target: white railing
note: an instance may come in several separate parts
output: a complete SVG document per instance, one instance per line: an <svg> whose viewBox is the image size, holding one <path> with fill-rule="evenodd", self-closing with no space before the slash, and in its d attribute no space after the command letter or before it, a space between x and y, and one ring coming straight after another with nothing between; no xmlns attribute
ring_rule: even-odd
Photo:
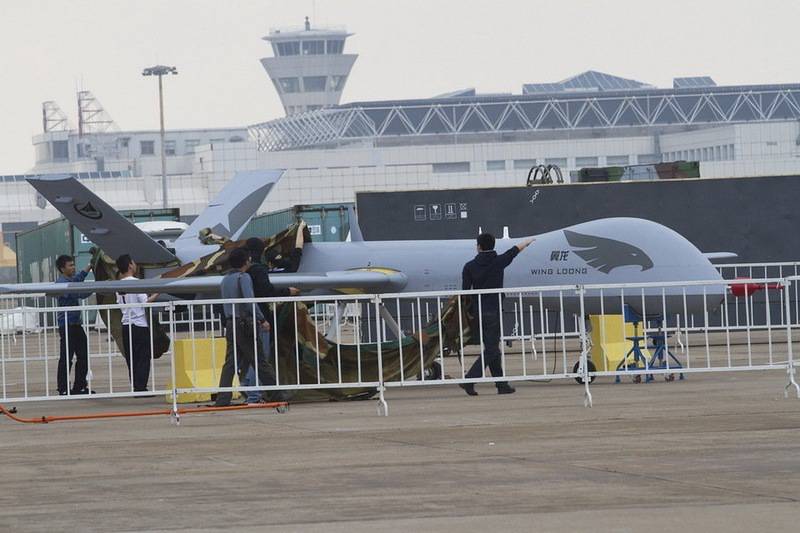
<svg viewBox="0 0 800 533"><path fill-rule="evenodd" d="M475 291L453 291L347 296L308 296L285 299L241 299L228 322L219 318L219 307L231 301L223 299L142 304L81 306L82 316L97 313L106 324L114 322L114 315L127 308L143 307L150 322L160 315L172 343L160 359L152 356L159 339L152 327L140 338L130 325L127 336L107 328L98 331L85 322L77 327L0 332L0 402L147 396L157 394L169 399L176 413L178 401L216 394L223 404L227 393L262 394L272 399L328 397L344 398L378 395L380 413L388 413L385 390L399 387L492 384L505 388L503 382L575 379L582 383L587 406L591 404L590 381L604 377L649 381L663 375L668 381L700 372L783 371L800 398L800 387L796 384L792 334L799 317L792 297L800 281L800 276L781 278L654 284L571 285ZM743 296L742 322L732 322L728 303L733 287L746 284L780 285L779 298ZM80 377L71 378L66 364L59 369L60 346L86 346L86 388L96 394L84 395ZM59 313L76 307L15 307L0 310L0 324L8 314L22 313L24 322L45 323ZM247 317L256 313L258 304L269 304L270 332ZM246 384L221 383L225 363ZM133 352L133 364L128 366L121 352ZM594 316L595 330L590 330L584 317ZM609 321L622 312L627 320ZM79 355L75 370L83 373ZM507 312L495 313L500 305Z"/></svg>

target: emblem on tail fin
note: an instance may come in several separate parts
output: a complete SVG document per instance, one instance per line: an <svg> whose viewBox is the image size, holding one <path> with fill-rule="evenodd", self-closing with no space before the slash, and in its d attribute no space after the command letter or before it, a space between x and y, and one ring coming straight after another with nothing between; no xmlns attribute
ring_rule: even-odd
<svg viewBox="0 0 800 533"><path fill-rule="evenodd" d="M634 246L618 240L582 234L568 230L564 230L564 234L569 244L577 255L586 261L588 265L606 274L618 267L633 265L640 266L642 271L648 270L653 267L653 262L645 252Z"/></svg>
<svg viewBox="0 0 800 533"><path fill-rule="evenodd" d="M90 201L83 203L77 203L73 205L74 210L79 214L83 216L92 220L98 220L102 218L102 212L97 209L92 205Z"/></svg>

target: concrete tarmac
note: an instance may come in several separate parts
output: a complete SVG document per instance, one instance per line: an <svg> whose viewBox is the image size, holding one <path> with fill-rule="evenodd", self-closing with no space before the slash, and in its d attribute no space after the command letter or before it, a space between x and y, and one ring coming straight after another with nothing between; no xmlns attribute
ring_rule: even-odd
<svg viewBox="0 0 800 533"><path fill-rule="evenodd" d="M0 530L5 531L294 531L602 531L798 531L800 520L800 399L782 397L786 374L774 371L691 375L685 381L613 384L607 377L593 384L594 408L583 408L582 388L573 382L517 383L517 394L498 397L490 384L478 385L478 397L468 397L455 385L388 390L390 417L377 417L375 401L297 404L286 415L264 410L185 415L177 428L167 416L28 425L0 419ZM163 398L144 399L76 400L17 405L22 417L164 408Z"/></svg>

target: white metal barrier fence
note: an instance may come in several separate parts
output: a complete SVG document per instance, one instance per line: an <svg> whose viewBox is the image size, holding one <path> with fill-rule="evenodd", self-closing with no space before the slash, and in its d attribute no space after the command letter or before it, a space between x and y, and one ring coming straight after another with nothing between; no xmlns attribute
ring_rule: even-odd
<svg viewBox="0 0 800 533"><path fill-rule="evenodd" d="M232 393L346 398L378 395L380 412L387 413L386 389L425 385L467 385L574 379L582 383L586 404L591 404L591 381L599 377L648 381L662 376L669 380L700 372L775 370L787 373L786 391L793 386L799 398L792 335L800 316L792 297L800 281L798 277L660 284L572 285L489 290L237 300L230 320L221 320L220 309L228 299L78 307L83 317L97 312L105 323L113 323L117 312L142 306L150 324L160 315L172 343L160 359L153 353L159 341L156 328L149 328L143 337L129 325L127 336L111 329L97 330L86 325L56 329L45 327L32 331L0 332L0 402L60 399L130 397L164 395L176 411L180 395ZM85 343L88 396L70 384L68 366L62 365L61 392L57 373L60 349ZM755 299L748 291L743 293L743 322L732 322L726 309L734 287L747 285L780 286L778 298ZM9 313L22 313L24 323L56 324L55 316L76 307L16 307L0 310L0 324ZM226 362L243 383L221 386L220 378ZM594 332L587 325L586 316L606 317L621 314L626 317L613 323L600 320ZM257 314L262 305L273 326L268 328L249 318ZM129 366L120 352L134 353ZM722 321L711 320L721 311ZM764 318L755 325L752 316Z"/></svg>

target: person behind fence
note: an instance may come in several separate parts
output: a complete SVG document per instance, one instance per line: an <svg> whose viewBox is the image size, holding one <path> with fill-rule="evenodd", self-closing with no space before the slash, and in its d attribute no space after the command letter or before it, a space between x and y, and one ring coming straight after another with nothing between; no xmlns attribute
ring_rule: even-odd
<svg viewBox="0 0 800 533"><path fill-rule="evenodd" d="M479 299L477 295L472 297L469 310L472 316L471 328L474 338L481 338L483 345L483 358L479 355L475 362L464 377L475 378L483 377L484 367L488 367L493 377L504 376L499 345L501 337L500 314L502 309L500 304L501 296L497 294L482 294ZM477 256L465 264L462 273L462 290L503 288L504 270L518 254L533 242L533 237L516 245L499 256L495 251L495 237L488 233L481 233L477 239ZM516 390L505 381L495 383L498 394L511 394ZM477 395L474 384L462 384L461 387L471 396Z"/></svg>
<svg viewBox="0 0 800 533"><path fill-rule="evenodd" d="M297 228L295 244L294 248L289 252L288 257L284 257L276 250L270 250L266 257L266 262L269 273L293 273L298 271L301 260L304 242L304 231L306 227L306 222L301 220Z"/></svg>
<svg viewBox="0 0 800 533"><path fill-rule="evenodd" d="M251 264L247 272L252 281L255 297L286 297L298 295L300 291L296 287L282 288L276 288L270 281L268 268L261 260L265 246L263 239L254 237L247 240L245 247L250 256ZM274 368L271 364L271 335L269 330L262 330L260 332L262 350L258 355L258 359L263 359L269 371L268 375L259 373L258 377L261 384L268 385L276 385L276 379ZM241 385L248 386L257 386L255 366L251 364ZM262 393L258 391L248 391L246 398L246 403L257 403L262 401ZM262 314L272 327L272 314L267 303L262 302L258 304ZM284 401L288 398L288 394L282 391L268 396L275 401ZM298 234L302 235L302 227Z"/></svg>
<svg viewBox="0 0 800 533"><path fill-rule="evenodd" d="M87 384L88 362L88 342L82 324L81 313L78 309L74 311L57 311L57 322L60 338L60 352L57 373L57 386L59 395L66 395L69 387L69 376L73 363L73 354L75 357L75 373L73 385L69 393L74 395L79 394L91 394ZM74 258L68 255L61 255L56 260L56 266L60 273L55 283L78 283L84 281L92 268L91 262L86 267L76 274L76 269ZM71 293L58 296L58 307L71 307L79 305L79 300L87 298L92 293Z"/></svg>
<svg viewBox="0 0 800 533"><path fill-rule="evenodd" d="M146 308L138 306L122 308L122 319L123 353L128 369L128 374L135 392L147 391L151 362L151 337ZM130 255L126 254L119 257L116 262L120 281L128 281L137 280L138 266ZM149 295L145 294L118 292L116 298L117 304L141 304L153 302L157 298L158 294Z"/></svg>
<svg viewBox="0 0 800 533"><path fill-rule="evenodd" d="M247 272L251 265L250 253L245 248L237 248L230 253L229 262L231 269L224 277L221 284L221 298L227 302L224 304L226 345L226 358L221 372L219 388L227 388L232 386L234 372L238 371L240 382L244 382L247 370L252 365L256 363L259 381L264 380L263 376L271 376L271 369L264 358L254 356L263 352L261 334L254 335L255 325L262 331L270 331L270 326L259 306L251 303L234 303L238 299L255 297L252 280ZM227 391L216 393L216 406L226 406L231 404L232 392Z"/></svg>

